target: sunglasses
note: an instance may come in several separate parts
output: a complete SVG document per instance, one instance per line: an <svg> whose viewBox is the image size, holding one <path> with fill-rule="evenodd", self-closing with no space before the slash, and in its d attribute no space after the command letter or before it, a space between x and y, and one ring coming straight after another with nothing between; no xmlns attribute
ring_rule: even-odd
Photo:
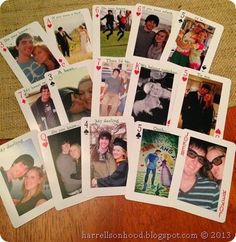
<svg viewBox="0 0 236 242"><path fill-rule="evenodd" d="M206 160L204 156L202 156L198 155L195 151L190 148L189 148L187 152L187 156L193 159L197 158L198 162L203 165L205 164Z"/></svg>
<svg viewBox="0 0 236 242"><path fill-rule="evenodd" d="M207 160L209 168L209 170L211 170L213 166L213 164L216 166L218 166L222 164L223 162L222 158L226 156L225 155L221 155L216 157L211 161Z"/></svg>

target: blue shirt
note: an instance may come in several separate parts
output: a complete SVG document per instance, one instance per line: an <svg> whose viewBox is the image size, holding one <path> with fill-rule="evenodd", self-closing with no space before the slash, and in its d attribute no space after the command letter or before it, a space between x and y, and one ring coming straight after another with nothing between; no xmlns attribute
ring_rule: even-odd
<svg viewBox="0 0 236 242"><path fill-rule="evenodd" d="M150 155L149 153L145 159L146 164L148 164L147 167L149 169L156 169L157 165L157 160L158 162L159 158L155 153L150 153Z"/></svg>

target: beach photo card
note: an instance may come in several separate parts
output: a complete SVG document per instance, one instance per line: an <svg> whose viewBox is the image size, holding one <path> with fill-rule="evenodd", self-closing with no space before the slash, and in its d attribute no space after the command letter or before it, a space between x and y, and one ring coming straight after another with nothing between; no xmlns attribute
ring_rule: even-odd
<svg viewBox="0 0 236 242"><path fill-rule="evenodd" d="M68 67L61 68L55 71L49 72L45 75L48 81L48 84L52 97L60 108L60 115L63 116L64 123L67 123L79 120L83 117L87 117L91 116L92 97L93 92L92 69L93 65L91 60L87 60L78 63L67 66Z"/></svg>
<svg viewBox="0 0 236 242"><path fill-rule="evenodd" d="M0 42L0 52L16 76L24 87L43 79L46 72L57 69L62 66L63 67L69 64L68 63L58 49L54 47L54 46L50 39L46 33L38 22L34 22L30 24L1 39Z"/></svg>
<svg viewBox="0 0 236 242"><path fill-rule="evenodd" d="M125 106L124 115L132 115L135 121L139 121L156 124L169 126L172 122L171 119L174 106L177 89L179 84L180 70L172 65L164 64L150 60L141 60L137 62L133 62L133 68L131 76L130 86L130 90L127 96L127 105Z"/></svg>
<svg viewBox="0 0 236 242"><path fill-rule="evenodd" d="M49 175L46 171L40 149L36 131L31 131L8 142L0 146L0 183L1 187L0 192L1 198L11 221L14 227L16 228L26 223L52 208L54 205L52 198L51 190L49 185L47 176Z"/></svg>
<svg viewBox="0 0 236 242"><path fill-rule="evenodd" d="M93 47L94 45L93 54L93 58L104 57L125 57L128 42L130 34L131 25L133 21L133 6L121 5L93 5L92 13L93 19Z"/></svg>
<svg viewBox="0 0 236 242"><path fill-rule="evenodd" d="M49 86L46 81L45 79L31 85L31 86L15 91L15 95L23 114L30 129L31 130L36 130L41 131L53 128L59 126L67 121L60 113L60 107L54 99L52 98Z"/></svg>
<svg viewBox="0 0 236 242"><path fill-rule="evenodd" d="M73 11L65 12L52 15L44 17L44 21L45 27L49 37L52 41L55 47L56 45L60 51L67 60L69 64L73 64L88 59L92 59L92 21L89 9L85 8L86 9L80 9Z"/></svg>
<svg viewBox="0 0 236 242"><path fill-rule="evenodd" d="M175 208L203 217L223 223L226 218L228 204L230 193L230 189L234 163L234 159L236 147L234 143L195 132L190 130L186 130L187 134L185 136L181 145L180 155L177 161L178 165L172 181L175 185L172 191L172 206Z"/></svg>
<svg viewBox="0 0 236 242"><path fill-rule="evenodd" d="M46 170L50 175L48 178L50 186L52 191L55 207L58 210L80 203L88 199L89 198L84 196L84 189L82 181L81 169L81 156L83 152L81 148L81 131L80 122L74 122L72 123L39 133L38 137L45 162Z"/></svg>
<svg viewBox="0 0 236 242"><path fill-rule="evenodd" d="M130 162L125 197L129 200L131 200L165 206L170 206L170 199L172 188L175 184L172 179L173 175L176 171L177 164L176 161L179 154L179 150L185 131L178 129L172 129L169 127L147 123L139 122L135 122L135 131L132 135L133 141L134 139L132 150L136 150L131 155L132 162Z"/></svg>
<svg viewBox="0 0 236 242"><path fill-rule="evenodd" d="M129 132L131 131L134 124L132 117L118 117L115 116L111 117L99 117L83 118L81 121L82 149L82 175L84 190L87 195L99 196L124 195L130 159L129 161L130 152L133 152L128 148L130 147Z"/></svg>
<svg viewBox="0 0 236 242"><path fill-rule="evenodd" d="M94 78L95 84L93 90L93 95L92 116L122 116L126 105L126 100L129 90L131 73L133 66L133 64L124 58L118 58L113 57L109 58L99 58L94 61Z"/></svg>
<svg viewBox="0 0 236 242"><path fill-rule="evenodd" d="M207 134L211 136L222 138L223 136L228 103L229 99L231 80L226 78L194 70L187 69L183 69L179 82L178 93L175 104L175 111L173 114L172 123L173 127L184 128L203 133Z"/></svg>
<svg viewBox="0 0 236 242"><path fill-rule="evenodd" d="M130 58L132 56L138 59L143 58L147 59L162 60L162 54L165 49L167 44L169 40L172 35L177 17L177 11L151 6L140 4L136 4L134 11L133 18L132 26L126 54L126 57Z"/></svg>
<svg viewBox="0 0 236 242"><path fill-rule="evenodd" d="M184 10L181 10L176 21L174 30L169 42L167 44L165 49L163 53L163 59L172 63L176 65L206 72L209 72L210 68L212 62L222 34L224 27L219 24L204 18L191 13Z"/></svg>

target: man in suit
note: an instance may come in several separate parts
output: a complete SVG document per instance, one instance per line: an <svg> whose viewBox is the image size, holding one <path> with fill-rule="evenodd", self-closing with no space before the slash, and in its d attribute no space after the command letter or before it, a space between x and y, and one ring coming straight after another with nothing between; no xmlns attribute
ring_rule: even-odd
<svg viewBox="0 0 236 242"><path fill-rule="evenodd" d="M66 33L66 30L65 32L61 26L60 28L59 26L58 31L56 34L56 38L57 42L61 49L63 56L66 56L66 54L69 58L70 54L69 45L67 38L71 40L73 39Z"/></svg>
<svg viewBox="0 0 236 242"><path fill-rule="evenodd" d="M182 111L181 111L183 123L182 126L183 129L188 129L200 132L201 126L201 120L204 103L204 96L209 93L211 89L210 85L206 84L203 84L199 90L190 92L187 95L184 99L182 107Z"/></svg>

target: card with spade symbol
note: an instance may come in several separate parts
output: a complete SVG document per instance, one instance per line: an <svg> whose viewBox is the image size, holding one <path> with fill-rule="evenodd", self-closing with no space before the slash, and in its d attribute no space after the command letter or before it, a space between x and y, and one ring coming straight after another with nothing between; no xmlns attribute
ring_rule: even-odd
<svg viewBox="0 0 236 242"><path fill-rule="evenodd" d="M178 94L175 101L175 112L173 112L172 121L173 127L177 127L183 129L188 129L216 137L221 138L223 137L226 116L229 99L231 80L226 78L207 73L203 73L199 71L190 69L183 69L181 76L179 80Z"/></svg>
<svg viewBox="0 0 236 242"><path fill-rule="evenodd" d="M165 47L172 35L178 12L170 9L166 9L157 7L140 4L136 4L134 11L133 17L132 28L131 26L130 36L126 53L126 57L130 57L134 56L138 61L142 58L149 59L158 60L162 60L162 54L166 47Z"/></svg>
<svg viewBox="0 0 236 242"><path fill-rule="evenodd" d="M93 52L93 56L95 59L99 57L125 57L126 50L129 38L131 26L133 22L133 6L121 5L93 5L92 11L93 23L93 45L94 47Z"/></svg>
<svg viewBox="0 0 236 242"><path fill-rule="evenodd" d="M53 43L60 51L68 62L69 64L73 64L88 59L92 59L92 21L89 9L80 9L73 11L66 12L60 13L54 15L46 16L44 18L44 22L46 30L49 36Z"/></svg>
<svg viewBox="0 0 236 242"><path fill-rule="evenodd" d="M132 150L137 152L132 152L130 158L132 161L129 165L129 170L127 182L127 186L125 196L128 200L132 200L142 202L165 206L171 206L170 201L171 194L175 183L171 180L176 171L177 164L176 162L184 135L186 131L178 129L173 129L169 127L147 123L137 121L135 124L134 132L132 134Z"/></svg>
<svg viewBox="0 0 236 242"><path fill-rule="evenodd" d="M23 114L30 129L31 130L36 130L41 131L53 128L59 126L67 121L59 111L61 107L60 107L59 103L55 101L52 97L50 92L49 85L45 79L42 80L29 86L16 91L15 95L20 107Z"/></svg>
<svg viewBox="0 0 236 242"><path fill-rule="evenodd" d="M45 162L45 166L48 173L49 174L48 179L51 189L54 201L55 208L58 210L83 202L90 198L84 195L84 188L81 171L82 172L81 158L83 151L81 148L81 128L80 121L75 121L75 122L55 128L50 130L44 131L38 134L41 149Z"/></svg>
<svg viewBox="0 0 236 242"><path fill-rule="evenodd" d="M136 58L131 58L130 61L133 62L133 67L131 75L130 90L127 96L127 105L125 106L124 115L132 115L135 121L139 121L156 124L168 126L172 125L172 120L171 120L174 109L175 100L179 83L180 73L181 75L181 69L167 63L165 65L160 61L148 60L140 59L138 62Z"/></svg>
<svg viewBox="0 0 236 242"><path fill-rule="evenodd" d="M79 120L83 117L91 117L92 97L93 92L92 69L93 67L91 59L77 63L73 64L63 68L47 73L45 77L48 81L49 89L53 99L57 104L59 108L61 117L63 119L63 123L67 123Z"/></svg>
<svg viewBox="0 0 236 242"><path fill-rule="evenodd" d="M104 58L100 57L94 61L94 68L93 72L94 76L93 101L92 110L92 116L122 116L124 112L125 107L127 104L126 99L130 90L129 86L131 85L130 80L131 73L133 64L124 58L117 58L113 57L109 58Z"/></svg>
<svg viewBox="0 0 236 242"><path fill-rule="evenodd" d="M206 134L202 134L186 129L186 133L184 137L183 142L180 147L180 151L176 163L175 173L171 182L176 185L172 188L171 199L171 203L173 207L193 214L223 223L226 219L227 210L234 163L234 159L236 147L234 143L217 138L207 136Z"/></svg>
<svg viewBox="0 0 236 242"><path fill-rule="evenodd" d="M0 146L0 187L1 185L0 193L4 206L14 227L18 227L26 223L52 208L54 205L52 198L51 190L47 178L49 174L46 172L41 153L38 139L36 131L31 131Z"/></svg>
<svg viewBox="0 0 236 242"><path fill-rule="evenodd" d="M62 66L63 67L69 64L68 63L59 50L55 47L46 33L38 22L34 22L30 24L19 29L13 33L5 37L0 40L0 51L3 56L9 65L16 76L24 87L30 86L32 84L43 79L46 72L57 69Z"/></svg>
<svg viewBox="0 0 236 242"><path fill-rule="evenodd" d="M82 177L84 189L86 195L101 196L121 195L124 194L129 166L131 151L130 146L132 141L130 137L133 130L134 123L132 117L122 117L113 116L109 117L99 117L83 118L81 121L82 149Z"/></svg>
<svg viewBox="0 0 236 242"><path fill-rule="evenodd" d="M181 10L176 21L174 30L169 42L167 44L165 49L163 53L163 60L168 61L176 65L205 72L209 72L210 68L212 62L217 48L220 41L223 30L223 26L210 20L183 10Z"/></svg>

